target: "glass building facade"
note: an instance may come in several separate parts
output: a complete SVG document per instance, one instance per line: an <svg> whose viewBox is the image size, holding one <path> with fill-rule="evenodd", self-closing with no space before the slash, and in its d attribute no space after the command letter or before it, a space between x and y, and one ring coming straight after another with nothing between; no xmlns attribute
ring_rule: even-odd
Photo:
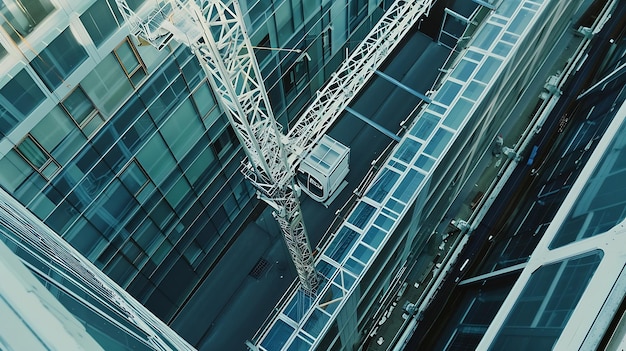
<svg viewBox="0 0 626 351"><path fill-rule="evenodd" d="M185 46L172 43L161 51L142 45L131 37L113 0L80 1L74 0L1 0L0 5L0 170L0 186L159 317L168 322L178 313L191 293L225 253L258 202L251 187L238 171L243 153L195 57ZM345 49L353 48L383 13L386 1L343 0L331 2L323 0L240 1L251 37L277 119L286 128L345 57ZM138 8L143 0L127 1L131 7ZM270 50L272 48L298 49L303 52Z"/></svg>
<svg viewBox="0 0 626 351"><path fill-rule="evenodd" d="M0 310L2 314L0 333L0 349L5 350L157 350L191 350L195 349L125 291L3 190L0 190L0 276L3 282L0 288Z"/></svg>

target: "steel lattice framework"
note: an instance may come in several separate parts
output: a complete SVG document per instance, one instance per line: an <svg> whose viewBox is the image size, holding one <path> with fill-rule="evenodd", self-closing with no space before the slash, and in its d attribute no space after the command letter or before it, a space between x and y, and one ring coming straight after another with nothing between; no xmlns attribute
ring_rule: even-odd
<svg viewBox="0 0 626 351"><path fill-rule="evenodd" d="M294 155L301 155L294 163L295 167L306 155L306 151L316 144L375 72L393 50L423 15L427 16L434 0L415 0L411 1L399 0L394 2L364 40L340 66L325 86L318 93L315 99L287 134L289 145Z"/></svg>
<svg viewBox="0 0 626 351"><path fill-rule="evenodd" d="M315 294L318 283L312 253L302 218L298 197L294 190L294 170L347 106L422 15L427 15L434 0L409 1L401 0L395 1L364 40L342 64L286 136L282 135L273 115L251 44L246 33L240 8L236 1L206 0L184 0L150 1L138 9L133 9L123 0L115 0L134 35L161 49L173 38L188 46L198 58L218 98L218 102L225 112L248 157L248 163L244 162L243 173L255 186L259 197L275 209L273 214L280 226L304 291Z"/></svg>
<svg viewBox="0 0 626 351"><path fill-rule="evenodd" d="M280 226L303 288L306 292L314 294L318 283L311 249L304 226L297 195L294 191L294 179L292 168L287 161L281 133L273 115L251 44L245 30L243 19L237 2L207 1L196 2L171 0L163 2L150 2L135 11L129 7L125 0L115 0L128 23L132 33L158 47L163 47L172 37L190 47L201 63L226 114L248 157L249 163L244 164L243 173L257 188L259 197L275 209L273 214Z"/></svg>

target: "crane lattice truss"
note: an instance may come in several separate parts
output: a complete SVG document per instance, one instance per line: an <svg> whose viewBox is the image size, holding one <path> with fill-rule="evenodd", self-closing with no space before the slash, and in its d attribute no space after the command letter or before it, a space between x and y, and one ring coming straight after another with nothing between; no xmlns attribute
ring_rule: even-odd
<svg viewBox="0 0 626 351"><path fill-rule="evenodd" d="M221 1L202 1L199 6L195 1L169 0L147 4L135 11L129 7L125 0L115 0L129 25L132 33L158 47L165 45L172 37L190 47L201 63L226 114L248 157L249 163L244 166L244 174L257 188L259 196L275 209L274 214L280 226L303 288L307 293L315 293L318 283L312 253L302 218L298 198L294 190L294 180L292 168L287 162L286 154L277 123L274 118L250 41L246 34L242 16L237 3L233 1L227 4Z"/></svg>
<svg viewBox="0 0 626 351"><path fill-rule="evenodd" d="M246 33L240 9L236 1L204 0L198 4L192 0L150 1L135 11L124 0L115 0L126 20L132 33L160 49L173 38L188 46L198 58L248 157L249 163L243 165L244 174L256 187L259 197L275 209L274 214L280 226L304 291L314 294L318 284L312 253L303 222L294 183L294 170L347 106L392 51L423 14L427 15L434 0L399 0L393 3L370 33L339 68L285 137L280 132L272 112L250 41Z"/></svg>
<svg viewBox="0 0 626 351"><path fill-rule="evenodd" d="M288 145L293 155L303 155L293 162L297 166L311 147L317 143L347 106L371 77L387 57L423 15L427 16L434 0L399 0L394 2L364 40L340 66L327 83L318 93L315 99L287 134Z"/></svg>

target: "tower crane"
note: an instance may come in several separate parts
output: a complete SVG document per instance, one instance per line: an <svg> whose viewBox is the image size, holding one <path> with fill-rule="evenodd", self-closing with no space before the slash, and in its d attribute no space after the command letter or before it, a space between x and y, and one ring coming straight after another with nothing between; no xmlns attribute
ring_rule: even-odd
<svg viewBox="0 0 626 351"><path fill-rule="evenodd" d="M218 98L218 102L225 112L248 158L242 169L245 176L257 188L257 195L274 209L273 214L279 224L304 292L315 294L318 283L312 252L304 226L292 168L288 162L284 139L274 118L251 43L246 33L240 8L236 1L207 0L203 1L183 0L149 1L135 11L123 0L115 0L133 35L161 49L173 38L190 48L199 60Z"/></svg>
<svg viewBox="0 0 626 351"><path fill-rule="evenodd" d="M421 16L428 13L434 0L398 0L392 4L365 39L341 65L286 136L282 134L273 114L251 43L246 33L240 8L236 0L150 0L136 9L128 5L127 0L115 0L131 31L140 41L146 41L160 50L173 39L189 47L198 59L247 156L242 168L244 175L257 189L257 195L274 209L273 215L278 222L305 293L316 294L318 280L311 248L304 225L295 184L295 170L358 92Z"/></svg>

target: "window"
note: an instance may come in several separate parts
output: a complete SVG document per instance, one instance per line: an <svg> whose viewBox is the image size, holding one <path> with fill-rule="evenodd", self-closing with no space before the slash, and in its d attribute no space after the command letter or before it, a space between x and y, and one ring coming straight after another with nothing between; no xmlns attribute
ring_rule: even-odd
<svg viewBox="0 0 626 351"><path fill-rule="evenodd" d="M55 9L49 0L31 0L27 1L19 0L0 0L0 23L5 31L9 34L14 41L19 42L25 37L49 14Z"/></svg>
<svg viewBox="0 0 626 351"><path fill-rule="evenodd" d="M29 133L24 140L20 144L16 146L18 153L36 170L42 173L43 176L49 179L57 172L60 166L41 146Z"/></svg>
<svg viewBox="0 0 626 351"><path fill-rule="evenodd" d="M100 115L91 101L87 96L82 88L78 86L62 103L68 113L80 128L84 131L87 136L91 136L104 122L104 118Z"/></svg>
<svg viewBox="0 0 626 351"><path fill-rule="evenodd" d="M199 113L202 118L206 120L205 125L210 126L218 119L221 112L217 107L216 100L213 93L207 84L202 84L192 95L193 100Z"/></svg>
<svg viewBox="0 0 626 351"><path fill-rule="evenodd" d="M0 135L6 135L43 101L45 96L35 83L26 70L20 70L4 87L0 88Z"/></svg>
<svg viewBox="0 0 626 351"><path fill-rule="evenodd" d="M86 10L80 17L81 21L92 39L95 45L99 46L118 28L118 24L122 23L122 18L118 10L117 6L113 0L107 0L105 1L97 1Z"/></svg>
<svg viewBox="0 0 626 351"><path fill-rule="evenodd" d="M136 160L132 160L129 164L125 170L120 174L120 178L122 182L131 193L135 196L143 189L148 182L148 177L137 162Z"/></svg>
<svg viewBox="0 0 626 351"><path fill-rule="evenodd" d="M102 60L95 69L86 76L80 84L84 92L105 117L111 116L115 111L126 99L132 93L133 88L125 73L115 55L112 53Z"/></svg>
<svg viewBox="0 0 626 351"><path fill-rule="evenodd" d="M121 43L115 50L115 54L121 65L124 71L134 86L137 86L144 77L146 77L146 71L144 66L140 59L136 50L128 39Z"/></svg>
<svg viewBox="0 0 626 351"><path fill-rule="evenodd" d="M307 56L302 55L291 67L283 77L282 79L283 83L283 88L286 94L287 94L293 91L294 87L299 87L295 90L301 89L305 85L306 81L305 79L308 73L308 61Z"/></svg>
<svg viewBox="0 0 626 351"><path fill-rule="evenodd" d="M322 32L321 36L323 57L325 58L329 58L332 52L332 43L331 38L332 30L330 26L329 26Z"/></svg>
<svg viewBox="0 0 626 351"><path fill-rule="evenodd" d="M535 350L551 350L567 323L595 272L603 256L603 251L597 250L579 256L570 258L563 261L542 266L533 272L501 327L491 347L494 350L527 350L531 348Z"/></svg>
<svg viewBox="0 0 626 351"><path fill-rule="evenodd" d="M216 153L219 157L223 157L233 144L233 143L236 138L234 131L230 125L221 134L218 138L213 145Z"/></svg>
<svg viewBox="0 0 626 351"><path fill-rule="evenodd" d="M60 34L40 53L32 60L31 65L42 79L49 89L54 90L87 58L87 54L85 50L76 40L68 27Z"/></svg>

